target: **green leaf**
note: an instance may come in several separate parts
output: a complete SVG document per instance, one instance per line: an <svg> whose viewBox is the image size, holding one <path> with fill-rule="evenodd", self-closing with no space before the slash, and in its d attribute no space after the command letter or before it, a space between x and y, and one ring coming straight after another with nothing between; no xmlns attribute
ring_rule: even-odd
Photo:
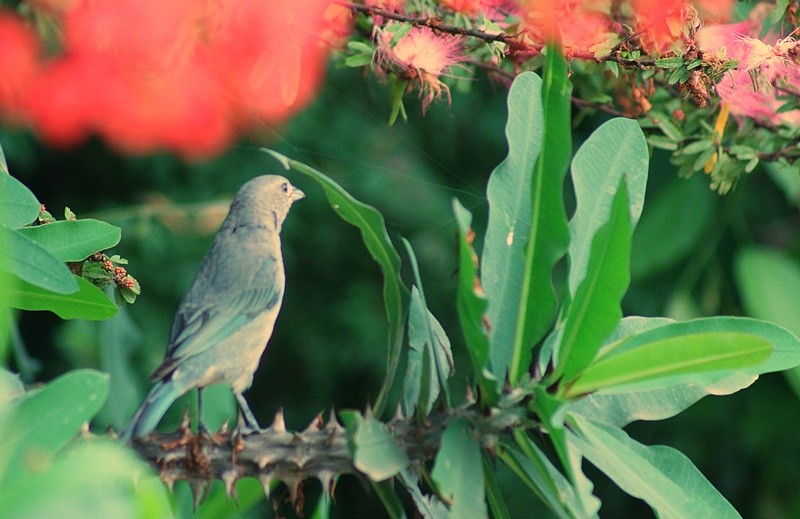
<svg viewBox="0 0 800 519"><path fill-rule="evenodd" d="M497 450L498 457L516 474L518 478L534 492L536 496L554 512L560 519L568 519L580 516L574 489L569 482L540 449L533 442L529 442L530 452L527 456L510 445L503 443L499 444Z"/></svg>
<svg viewBox="0 0 800 519"><path fill-rule="evenodd" d="M634 279L641 278L657 273L677 263L692 252L709 224L714 213L718 197L709 189L707 180L698 175L690 179L676 179L656 194L656 198L644 209L642 217L633 237L631 260L631 275Z"/></svg>
<svg viewBox="0 0 800 519"><path fill-rule="evenodd" d="M360 67L368 65L372 63L372 54L357 54L345 58L344 63L347 67Z"/></svg>
<svg viewBox="0 0 800 519"><path fill-rule="evenodd" d="M102 291L83 278L74 277L78 287L78 291L70 294L63 294L50 291L20 280L16 280L1 272L0 276L3 280L5 303L14 308L32 311L47 310L51 311L63 319L105 320L114 316L118 308Z"/></svg>
<svg viewBox="0 0 800 519"><path fill-rule="evenodd" d="M468 237L472 231L471 226L472 214L454 198L453 209L459 229L459 262L457 300L457 309L459 320L478 386L481 403L486 406L494 405L499 397L497 383L492 374L487 370L489 361L489 342L484 322L488 318L486 314L488 303L479 282L477 270L477 256Z"/></svg>
<svg viewBox="0 0 800 519"><path fill-rule="evenodd" d="M59 221L43 225L22 228L17 230L34 241L45 249L62 262L81 261L93 253L111 248L119 243L121 236L121 229L105 222L92 219L82 219L84 220Z"/></svg>
<svg viewBox="0 0 800 519"><path fill-rule="evenodd" d="M580 283L566 313L561 340L555 354L555 369L551 378L556 379L562 376L567 381L573 380L591 364L604 341L617 326L622 317L621 302L629 284L629 266L632 228L630 219L628 198L625 180L620 178L608 221L599 228L593 238L585 276Z"/></svg>
<svg viewBox="0 0 800 519"><path fill-rule="evenodd" d="M393 385L399 363L403 340L403 324L404 314L403 295L404 287L399 274L400 258L387 233L383 217L376 209L357 200L331 179L313 168L288 158L274 151L263 149L281 163L286 169L290 168L315 180L323 189L333 210L345 221L357 227L360 231L365 245L372 256L380 266L383 273L384 281L383 291L386 313L389 324L389 336L387 374L375 404L375 415L381 415L386 406L388 397Z"/></svg>
<svg viewBox="0 0 800 519"><path fill-rule="evenodd" d="M464 518L489 518L485 498L485 491L481 453L477 440L473 437L466 419L459 418L449 424L442 435L440 448L435 460L432 476L438 485L441 492L451 500L451 517Z"/></svg>
<svg viewBox="0 0 800 519"><path fill-rule="evenodd" d="M385 508L388 515L391 519L406 519L406 515L401 502L394 488L393 482L390 479L378 482L374 481L370 481L372 488L379 497Z"/></svg>
<svg viewBox="0 0 800 519"><path fill-rule="evenodd" d="M618 389L595 392L580 399L570 405L570 411L579 413L595 421L618 427L622 427L636 420L659 420L671 417L681 412L705 396L730 394L749 386L758 378L755 374L735 372L713 372L704 374L697 374L664 388L657 387L652 389L641 388L626 391ZM615 332L605 343L612 345L642 332L673 323L672 319L660 318L628 317L623 319Z"/></svg>
<svg viewBox="0 0 800 519"><path fill-rule="evenodd" d="M4 437L0 445L0 466L8 466L3 482L15 479L20 471L31 470L28 464L38 460L43 463L67 445L79 431L82 424L90 420L100 409L106 401L109 384L108 375L92 370L75 370L59 377L42 388L30 392L16 401L9 411L8 427L2 433Z"/></svg>
<svg viewBox="0 0 800 519"><path fill-rule="evenodd" d="M503 379L510 363L513 348L518 309L521 303L521 287L525 268L525 246L530 235L531 215L531 183L533 171L542 145L543 129L543 114L541 102L541 90L542 80L534 72L523 72L514 80L508 95L508 119L505 131L509 149L508 156L493 171L488 181L487 194L489 208L488 223L482 255L481 284L488 300L487 318L491 328L490 339L491 347L490 352L492 369L499 380Z"/></svg>
<svg viewBox="0 0 800 519"><path fill-rule="evenodd" d="M647 181L649 158L647 144L641 129L635 120L617 118L606 122L593 132L576 153L571 166L571 172L576 198L576 211L569 224L570 233L569 258L569 281L570 293L573 297L586 272L593 241L598 229L609 220L613 203L621 181L625 180L628 195L631 228L635 228L643 209Z"/></svg>
<svg viewBox="0 0 800 519"><path fill-rule="evenodd" d="M567 64L558 47L549 45L544 70L542 97L544 116L544 131L542 151L539 156L533 174L531 193L532 218L530 235L527 242L525 257L526 261L522 281L521 294L509 371L509 381L515 385L528 372L532 358L532 347L540 341L551 325L557 309L557 301L552 282L552 269L565 252L569 243L569 234L563 197L563 184L571 156L571 85L567 78Z"/></svg>
<svg viewBox="0 0 800 519"><path fill-rule="evenodd" d="M46 465L37 465L30 473L0 485L0 516L6 518L31 518L44 519L111 517L121 518L148 517L168 519L174 516L165 486L146 464L138 458L134 452L121 445L102 439L91 441L80 441L76 446Z"/></svg>
<svg viewBox="0 0 800 519"><path fill-rule="evenodd" d="M653 110L649 113L650 117L655 123L659 129L663 132L665 136L677 142L682 140L683 136L680 130L671 122L669 117L664 113ZM677 72L679 78L681 70L686 70L681 68L677 68L673 72L670 78L670 82Z"/></svg>
<svg viewBox="0 0 800 519"><path fill-rule="evenodd" d="M760 247L741 250L736 256L734 270L738 288L743 300L743 306L749 315L775 323L785 328L796 336L800 336L800 281L800 265L794 258L779 250ZM800 368L795 368L785 374L796 391L800 395Z"/></svg>
<svg viewBox="0 0 800 519"><path fill-rule="evenodd" d="M662 68L671 69L679 67L684 64L683 58L679 56L674 57L662 58L656 60L656 66Z"/></svg>
<svg viewBox="0 0 800 519"><path fill-rule="evenodd" d="M422 419L428 415L440 393L440 389L446 389L450 372L448 367L451 360L450 344L441 325L428 310L417 287L413 285L410 306L408 328L409 342L408 363L404 384L404 405L407 416L412 414L416 408L418 417ZM445 392L445 397L449 408L449 392Z"/></svg>
<svg viewBox="0 0 800 519"><path fill-rule="evenodd" d="M5 174L0 174L0 226L15 228L30 224L35 221L38 216L41 205L34 195L26 186L10 175L6 171Z"/></svg>
<svg viewBox="0 0 800 519"><path fill-rule="evenodd" d="M407 414L411 414L418 399L417 411L420 420L428 415L439 394L443 394L445 406L450 407L450 397L448 380L454 371L454 367L450 342L443 328L427 307L416 257L409 242L403 238L403 242L409 257L416 284L412 289L408 326L409 346L409 366L405 381Z"/></svg>
<svg viewBox="0 0 800 519"><path fill-rule="evenodd" d="M354 462L355 467L375 481L379 482L387 479L395 475L409 465L410 461L407 455L399 446L384 424L377 420L370 418L365 418L355 412L347 415L351 423L345 422L348 434L352 434Z"/></svg>
<svg viewBox="0 0 800 519"><path fill-rule="evenodd" d="M702 138L702 139L687 145L681 149L681 154L686 155L693 155L707 150L710 148L714 147L714 142L707 138Z"/></svg>
<svg viewBox="0 0 800 519"><path fill-rule="evenodd" d="M71 273L63 263L31 239L16 231L0 227L0 242L3 246L0 250L0 271L6 271L29 283L53 292L68 294L76 292L78 288L75 276Z"/></svg>
<svg viewBox="0 0 800 519"><path fill-rule="evenodd" d="M646 502L652 507L658 517L664 519L706 518L711 519L736 518L740 517L736 511L699 471L686 456L671 447L661 446L645 446L630 438L623 430L592 422L578 415L571 415L570 420L577 429L569 436L588 460L606 474L625 492Z"/></svg>
<svg viewBox="0 0 800 519"><path fill-rule="evenodd" d="M2 146L0 144L0 172L2 172L10 175L10 173Z"/></svg>
<svg viewBox="0 0 800 519"><path fill-rule="evenodd" d="M483 465L483 470L486 487L486 494L491 514L494 519L511 519L511 515L501 491L495 476L495 471L487 454L482 455Z"/></svg>
<svg viewBox="0 0 800 519"><path fill-rule="evenodd" d="M417 511L424 519L451 519L450 512L444 503L435 495L424 496L419 487L419 477L408 468L400 472L399 477L404 486L411 496Z"/></svg>
<svg viewBox="0 0 800 519"><path fill-rule="evenodd" d="M800 365L800 344L795 337L781 328L764 322L745 318L717 317L670 324L636 335L619 343L603 355L577 379L573 385L565 388L565 396L575 396L592 391L630 384L653 382L647 388L665 388L677 382L674 378L686 375L693 377L699 373L719 371L742 370L744 374L758 374Z"/></svg>

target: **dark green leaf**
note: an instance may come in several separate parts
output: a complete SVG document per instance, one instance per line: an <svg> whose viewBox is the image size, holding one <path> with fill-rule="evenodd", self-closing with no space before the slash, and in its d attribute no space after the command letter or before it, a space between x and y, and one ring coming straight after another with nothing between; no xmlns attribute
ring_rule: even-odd
<svg viewBox="0 0 800 519"><path fill-rule="evenodd" d="M0 227L0 242L2 246L0 250L0 271L6 271L29 283L53 292L68 294L76 292L78 288L75 276L71 273L63 263L35 242L17 231Z"/></svg>
<svg viewBox="0 0 800 519"><path fill-rule="evenodd" d="M37 243L62 262L81 261L93 253L111 248L119 243L121 235L121 229L105 222L92 219L82 219L84 220L59 221L48 224L22 228L17 230Z"/></svg>
<svg viewBox="0 0 800 519"><path fill-rule="evenodd" d="M677 56L675 57L661 58L656 60L656 66L668 69L672 69L680 66L684 64L683 57Z"/></svg>
<svg viewBox="0 0 800 519"><path fill-rule="evenodd" d="M451 517L464 518L488 518L488 511L486 506L481 451L477 441L472 435L467 420L459 418L449 424L442 435L440 448L435 460L432 476L439 486L440 491L451 500Z"/></svg>
<svg viewBox="0 0 800 519"><path fill-rule="evenodd" d="M491 462L485 453L482 458L483 460L484 477L486 485L486 489L487 499L493 519L511 519L511 515L496 479L496 474Z"/></svg>
<svg viewBox="0 0 800 519"><path fill-rule="evenodd" d="M41 206L39 202L30 190L15 178L5 172L0 172L0 226L5 226L11 228L15 228L30 224L36 220Z"/></svg>
<svg viewBox="0 0 800 519"><path fill-rule="evenodd" d="M386 480L378 482L370 480L371 486L382 502L390 519L406 519L406 515L401 502L394 488L393 482L390 480Z"/></svg>
<svg viewBox="0 0 800 519"><path fill-rule="evenodd" d="M0 272L3 282L5 303L14 308L33 311L44 310L51 311L63 319L105 320L113 316L117 311L117 306L99 289L83 278L74 277L78 287L78 291L70 294L63 294L50 291L20 280L16 280Z"/></svg>
<svg viewBox="0 0 800 519"><path fill-rule="evenodd" d="M372 256L381 267L384 279L383 295L389 327L388 366L385 380L375 404L375 413L380 416L385 408L389 393L394 385L394 381L399 363L403 340L403 320L404 314L403 295L404 287L399 274L400 258L387 233L383 216L375 209L355 199L340 186L328 177L316 170L271 150L264 150L275 158L287 169L291 168L315 180L324 190L329 202L336 213L345 221L359 228L365 245Z"/></svg>

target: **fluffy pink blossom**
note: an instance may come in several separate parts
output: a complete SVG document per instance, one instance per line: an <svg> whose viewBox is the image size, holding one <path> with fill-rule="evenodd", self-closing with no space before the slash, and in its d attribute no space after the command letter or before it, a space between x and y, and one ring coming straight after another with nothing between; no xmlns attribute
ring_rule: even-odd
<svg viewBox="0 0 800 519"><path fill-rule="evenodd" d="M757 25L747 21L736 24L709 26L698 32L696 40L699 47L705 52L718 57L738 60L738 68L726 74L716 87L720 97L730 103L732 115L749 117L764 123L778 125L800 125L800 110L777 113L783 102L777 98L781 93L781 88L797 92L800 84L800 65L789 56L800 49L800 44L791 38L778 39L772 45L750 35L758 32Z"/></svg>
<svg viewBox="0 0 800 519"><path fill-rule="evenodd" d="M413 82L418 82L423 103L423 110L427 108L433 100L441 98L443 94L450 98L449 87L441 81L440 77L448 75L454 65L463 60L461 38L445 34L437 35L429 27L414 27L392 46L393 32L384 29L378 36L377 60L384 69L394 68L400 76Z"/></svg>

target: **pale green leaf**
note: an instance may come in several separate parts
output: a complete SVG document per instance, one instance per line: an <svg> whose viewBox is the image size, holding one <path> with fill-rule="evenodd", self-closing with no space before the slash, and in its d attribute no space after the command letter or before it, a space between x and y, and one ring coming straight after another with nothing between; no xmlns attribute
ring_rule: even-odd
<svg viewBox="0 0 800 519"><path fill-rule="evenodd" d="M40 207L40 203L30 190L18 180L10 175L5 172L0 172L0 226L12 228L16 228L33 223L39 215Z"/></svg>
<svg viewBox="0 0 800 519"><path fill-rule="evenodd" d="M636 121L616 117L596 129L577 151L572 162L571 173L576 199L576 210L569 224L571 240L569 247L569 281L570 293L573 297L586 272L593 240L600 227L609 220L613 201L623 177L627 188L630 213L631 228L635 228L643 209L649 161L647 144L641 129Z"/></svg>
<svg viewBox="0 0 800 519"><path fill-rule="evenodd" d="M14 275L24 281L50 291L65 294L75 293L79 288L75 277L63 263L35 242L17 231L0 227L0 242L3 246L0 250L0 271L4 271Z"/></svg>
<svg viewBox="0 0 800 519"><path fill-rule="evenodd" d="M620 429L592 422L578 415L571 415L570 420L576 429L571 429L570 438L588 460L606 474L624 491L647 502L660 519L715 519L740 518L739 514L702 474L685 455L670 447L641 445Z"/></svg>

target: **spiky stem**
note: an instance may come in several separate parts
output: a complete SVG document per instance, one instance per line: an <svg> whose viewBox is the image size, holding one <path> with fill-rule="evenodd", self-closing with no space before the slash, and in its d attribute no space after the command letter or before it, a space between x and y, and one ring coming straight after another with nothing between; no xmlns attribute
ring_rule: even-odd
<svg viewBox="0 0 800 519"><path fill-rule="evenodd" d="M234 494L237 480L246 477L254 477L260 480L267 495L272 481L279 480L285 483L294 498L301 483L308 479L318 479L326 492L331 492L331 483L335 476L350 474L366 478L354 464L347 438L347 431L339 424L334 414L325 424L320 414L303 432L286 431L282 410L278 412L272 425L263 431L243 436L237 430L229 431L225 425L218 433L200 436L191 430L188 418L173 433L155 433L133 440L132 447L155 466L170 489L176 480L188 480L197 500L208 483L215 479L222 479L230 496ZM436 413L420 424L399 415L386 423L387 428L412 462L421 463L433 458L438 450L441 436L447 425L457 418L465 418L471 423L474 433L485 447L492 448L501 434L524 424L527 409L519 399L506 400L486 413L473 404Z"/></svg>

